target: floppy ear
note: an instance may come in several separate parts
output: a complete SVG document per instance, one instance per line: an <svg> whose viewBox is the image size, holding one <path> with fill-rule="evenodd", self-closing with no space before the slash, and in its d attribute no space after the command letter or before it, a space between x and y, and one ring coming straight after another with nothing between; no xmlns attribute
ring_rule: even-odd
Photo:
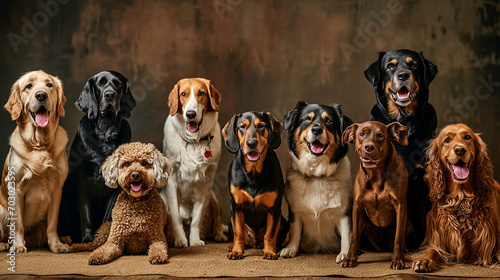
<svg viewBox="0 0 500 280"><path fill-rule="evenodd" d="M342 135L346 128L352 124L353 124L352 120L348 117L344 115L341 109L341 105L336 103L332 103L331 106L336 114L338 118L340 123L338 133L339 137L340 136L338 140L340 143L339 147L335 150L334 157L335 162L337 162L341 159L347 154L348 150L348 145L343 143L342 139Z"/></svg>
<svg viewBox="0 0 500 280"><path fill-rule="evenodd" d="M424 83L428 89L430 84L438 73L438 69L436 65L430 61L424 58L423 54L421 51L417 51L417 53L420 57L424 65Z"/></svg>
<svg viewBox="0 0 500 280"><path fill-rule="evenodd" d="M437 137L430 141L430 144L426 151L428 159L428 163L426 169L426 173L424 176L425 181L428 183L429 189L429 196L432 202L441 203L445 196L446 180L444 176L444 167L441 161L439 148L442 144L441 137L437 136Z"/></svg>
<svg viewBox="0 0 500 280"><path fill-rule="evenodd" d="M171 165L168 159L156 149L155 149L153 153L153 166L156 178L155 183L155 187L158 188L164 187L167 183L168 179L168 175L171 171Z"/></svg>
<svg viewBox="0 0 500 280"><path fill-rule="evenodd" d="M355 134L359 126L359 124L355 123L345 129L342 135L342 144L345 145L349 143L353 143L353 142L356 138Z"/></svg>
<svg viewBox="0 0 500 280"><path fill-rule="evenodd" d="M380 71L380 66L383 56L387 53L385 52L379 52L379 56L378 60L372 63L364 72L364 74L367 80L375 87L379 85L381 76Z"/></svg>
<svg viewBox="0 0 500 280"><path fill-rule="evenodd" d="M283 126L281 122L276 119L268 112L264 113L263 111L261 114L268 119L271 125L271 133L269 141L269 145L272 149L276 149L280 146L281 142L281 135L283 130Z"/></svg>
<svg viewBox="0 0 500 280"><path fill-rule="evenodd" d="M219 106L221 99L221 95L210 82L208 79L206 85L208 89L208 93L210 102L210 108L214 111L219 111Z"/></svg>
<svg viewBox="0 0 500 280"><path fill-rule="evenodd" d="M307 103L303 101L299 101L296 105L294 109L290 110L285 116L284 121L284 128L285 130L290 131L291 128L296 126L296 123L299 116L302 108L308 105Z"/></svg>
<svg viewBox="0 0 500 280"><path fill-rule="evenodd" d="M491 161L488 155L486 144L482 140L479 135L475 134L474 148L475 150L474 158L474 162L472 167L475 181L475 187L476 189L474 194L479 200L483 202L487 201L494 187L495 183L493 177L493 169Z"/></svg>
<svg viewBox="0 0 500 280"><path fill-rule="evenodd" d="M98 115L99 111L99 105L96 98L95 76L88 80L83 89L78 99L75 103L75 106L81 111L87 114L87 117L91 120L95 119Z"/></svg>
<svg viewBox="0 0 500 280"><path fill-rule="evenodd" d="M234 114L229 122L227 122L222 130L222 134L225 140L225 144L229 152L235 154L240 149L240 145L236 133L236 125L239 115Z"/></svg>
<svg viewBox="0 0 500 280"><path fill-rule="evenodd" d="M402 125L401 124L397 122L390 123L392 124L387 125L388 135L389 133L390 140L398 143L403 146L407 146L408 144L407 130L406 126Z"/></svg>
<svg viewBox="0 0 500 280"><path fill-rule="evenodd" d="M19 86L20 79L18 79L12 86L9 98L7 102L4 106L5 109L11 114L12 120L18 120L20 116L24 106L22 103L20 96L21 91L20 88L20 84Z"/></svg>
<svg viewBox="0 0 500 280"><path fill-rule="evenodd" d="M177 113L180 112L179 99L179 83L177 83L171 91L169 95L168 101L168 105L170 109L170 115L173 116Z"/></svg>
<svg viewBox="0 0 500 280"><path fill-rule="evenodd" d="M136 101L133 96L130 88L131 88L130 82L124 77L122 75L121 80L123 86L124 84L123 94L120 103L120 111L122 112L122 116L125 118L129 118L131 115L131 111L135 108L137 104Z"/></svg>
<svg viewBox="0 0 500 280"><path fill-rule="evenodd" d="M63 86L62 82L59 78L55 77L53 77L56 82L57 86L58 101L57 104L57 114L59 117L63 117L65 116L65 112L64 105L66 102L66 98L63 91Z"/></svg>
<svg viewBox="0 0 500 280"><path fill-rule="evenodd" d="M117 188L118 186L119 168L119 158L120 160L119 154L116 149L115 152L106 159L101 168L103 177L104 177L106 185L111 188Z"/></svg>

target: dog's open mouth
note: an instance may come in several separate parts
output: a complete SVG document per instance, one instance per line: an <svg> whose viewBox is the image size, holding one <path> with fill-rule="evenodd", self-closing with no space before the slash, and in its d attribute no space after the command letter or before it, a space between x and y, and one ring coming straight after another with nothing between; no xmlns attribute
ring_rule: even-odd
<svg viewBox="0 0 500 280"><path fill-rule="evenodd" d="M187 124L187 130L192 133L196 133L199 129L199 123L193 121L189 121Z"/></svg>
<svg viewBox="0 0 500 280"><path fill-rule="evenodd" d="M360 159L364 168L373 168L377 167L378 161L379 163L380 159L373 159L364 157L360 157Z"/></svg>
<svg viewBox="0 0 500 280"><path fill-rule="evenodd" d="M32 117L35 122L39 127L43 127L47 126L49 122L49 118L50 112L42 105L38 110L36 113L32 112L30 112Z"/></svg>
<svg viewBox="0 0 500 280"><path fill-rule="evenodd" d="M142 182L138 181L136 182L132 182L130 183L130 187L133 192L139 192L142 188Z"/></svg>
<svg viewBox="0 0 500 280"><path fill-rule="evenodd" d="M324 152L328 146L328 144L325 145L320 142L321 141L316 140L315 141L311 143L307 142L308 147L311 153L316 156L319 156L323 155Z"/></svg>
<svg viewBox="0 0 500 280"><path fill-rule="evenodd" d="M261 154L255 151L248 152L246 156L249 161L254 162L259 160L261 156Z"/></svg>
<svg viewBox="0 0 500 280"><path fill-rule="evenodd" d="M468 162L467 164L461 160L459 160L456 164L452 164L448 162L450 169L452 172L455 180L460 181L464 181L468 178L470 170L469 171L469 166Z"/></svg>
<svg viewBox="0 0 500 280"><path fill-rule="evenodd" d="M395 92L391 90L392 97L394 101L395 102L400 106L405 106L409 105L412 100L414 96L415 95L406 88L408 87L403 86L399 91Z"/></svg>

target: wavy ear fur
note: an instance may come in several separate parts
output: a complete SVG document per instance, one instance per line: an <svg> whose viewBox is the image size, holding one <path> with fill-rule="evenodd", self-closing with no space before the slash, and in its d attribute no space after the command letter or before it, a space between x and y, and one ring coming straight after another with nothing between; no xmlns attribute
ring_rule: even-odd
<svg viewBox="0 0 500 280"><path fill-rule="evenodd" d="M117 188L118 186L119 168L119 158L120 160L119 153L116 151L106 159L101 168L103 177L104 177L106 185L111 188Z"/></svg>
<svg viewBox="0 0 500 280"><path fill-rule="evenodd" d="M236 134L236 128L235 126L237 122L239 115L234 114L231 120L227 122L222 130L222 134L225 140L225 144L229 152L235 154L240 148L240 146L238 138Z"/></svg>
<svg viewBox="0 0 500 280"><path fill-rule="evenodd" d="M221 95L215 87L207 80L207 84L206 85L208 89L208 93L210 102L210 108L214 111L219 111L219 106L221 99Z"/></svg>
<svg viewBox="0 0 500 280"><path fill-rule="evenodd" d="M131 90L131 86L128 80L122 76L123 77L122 81L125 85L123 95L120 102L120 109L124 118L129 118L131 115L131 111L135 108L137 104L136 101L133 96Z"/></svg>
<svg viewBox="0 0 500 280"><path fill-rule="evenodd" d="M430 61L426 59L421 51L417 51L417 53L421 59L424 65L424 83L427 88L428 88L430 84L438 73L438 69L436 65Z"/></svg>
<svg viewBox="0 0 500 280"><path fill-rule="evenodd" d="M355 141L356 137L356 132L359 126L359 124L358 123L354 123L345 129L342 135L342 141L343 145L345 145L349 143L353 143Z"/></svg>
<svg viewBox="0 0 500 280"><path fill-rule="evenodd" d="M177 83L171 91L169 95L168 101L168 105L170 109L170 115L173 116L177 113L180 112L179 97L179 83Z"/></svg>
<svg viewBox="0 0 500 280"><path fill-rule="evenodd" d="M166 186L168 179L168 175L171 171L171 165L168 159L164 156L156 149L154 151L153 159L154 158L153 162L153 166L156 178L154 187L159 188Z"/></svg>
<svg viewBox="0 0 500 280"><path fill-rule="evenodd" d="M4 106L4 107L11 115L12 120L18 120L21 115L22 109L23 111L24 106L22 103L20 96L21 91L19 85L20 79L18 79L12 86L9 98L7 102Z"/></svg>
<svg viewBox="0 0 500 280"><path fill-rule="evenodd" d="M427 150L428 163L426 169L426 173L424 177L429 186L429 195L432 202L439 203L443 202L444 196L445 196L446 186L445 170L440 158L440 150L439 148L442 142L439 136L430 141L430 144Z"/></svg>
<svg viewBox="0 0 500 280"><path fill-rule="evenodd" d="M58 99L57 108L57 114L59 117L63 117L65 116L65 112L64 105L66 102L66 98L63 91L63 86L62 82L59 78L55 77L54 78L55 82L56 80L57 88Z"/></svg>
<svg viewBox="0 0 500 280"><path fill-rule="evenodd" d="M296 127L296 123L302 109L303 108L309 104L303 101L299 101L296 105L294 109L290 110L285 116L284 121L284 129L290 132L290 130Z"/></svg>
<svg viewBox="0 0 500 280"><path fill-rule="evenodd" d="M283 130L283 126L281 122L276 119L268 112L262 112L261 115L262 115L266 118L267 118L271 125L271 132L269 140L269 145L272 149L276 149L280 146L281 142L281 135Z"/></svg>
<svg viewBox="0 0 500 280"><path fill-rule="evenodd" d="M380 70L380 64L384 55L387 53L385 52L379 52L379 56L378 60L372 63L364 72L365 78L375 87L379 85L381 77Z"/></svg>
<svg viewBox="0 0 500 280"><path fill-rule="evenodd" d="M81 111L87 114L88 119L93 120L98 116L99 110L99 105L96 96L95 76L88 80L83 89L78 99L75 103L75 106Z"/></svg>
<svg viewBox="0 0 500 280"><path fill-rule="evenodd" d="M335 150L334 157L334 161L337 162L341 159L347 154L348 150L348 145L343 143L342 139L342 135L346 128L351 125L353 124L352 120L348 117L343 114L341 107L341 105L336 103L332 103L331 106L337 115L338 118L340 123L338 132L340 137L339 141L340 143L339 147Z"/></svg>
<svg viewBox="0 0 500 280"><path fill-rule="evenodd" d="M398 143L402 146L407 146L408 144L407 127L397 122L390 123L392 124L387 125L388 133L391 140Z"/></svg>
<svg viewBox="0 0 500 280"><path fill-rule="evenodd" d="M474 141L475 150L473 171L474 177L476 190L475 195L481 202L486 202L491 194L495 184L493 177L493 170L490 158L488 157L488 153L486 145L482 140L479 135L475 134L475 143Z"/></svg>

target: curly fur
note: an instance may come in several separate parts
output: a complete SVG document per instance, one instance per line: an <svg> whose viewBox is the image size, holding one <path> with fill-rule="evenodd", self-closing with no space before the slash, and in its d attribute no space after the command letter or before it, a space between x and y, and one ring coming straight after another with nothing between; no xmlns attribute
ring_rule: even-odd
<svg viewBox="0 0 500 280"><path fill-rule="evenodd" d="M432 271L440 264L451 263L469 263L486 266L497 264L500 260L500 201L500 186L493 178L492 164L488 156L486 145L470 128L464 125L451 125L444 128L441 132L432 142L427 152L429 159L425 180L429 183L430 195L433 205L427 217L427 232L424 244L424 254L418 256L413 266L414 270L421 272ZM448 166L445 164L450 155L443 146L444 139L450 135L456 137L459 144L468 142L457 137L461 132L471 136L469 146L465 146L471 153L469 178L463 183L454 180L453 175Z"/></svg>
<svg viewBox="0 0 500 280"><path fill-rule="evenodd" d="M102 167L102 172L107 185L111 188L116 188L120 186L123 190L118 197L112 212L113 222L103 224L97 232L93 242L82 244L76 244L72 245L72 251L93 250L89 259L89 264L96 265L108 263L124 254L142 254L148 252L150 264L156 264L167 263L167 240L166 233L168 228L169 215L157 189L165 186L170 170L170 162L151 144L144 144L136 142L122 145L105 161ZM139 190L133 188L134 184L141 186Z"/></svg>

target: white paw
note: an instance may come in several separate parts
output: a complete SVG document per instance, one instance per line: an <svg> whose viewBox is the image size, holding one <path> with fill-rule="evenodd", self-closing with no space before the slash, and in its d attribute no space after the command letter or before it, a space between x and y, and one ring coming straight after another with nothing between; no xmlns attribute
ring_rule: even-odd
<svg viewBox="0 0 500 280"><path fill-rule="evenodd" d="M174 246L177 248L183 248L188 247L188 243L186 238L179 238L181 239L176 239L174 243Z"/></svg>
<svg viewBox="0 0 500 280"><path fill-rule="evenodd" d="M287 258L291 258L296 256L298 249L297 247L291 246L287 246L287 247L282 249L279 254L280 254L281 257Z"/></svg>
<svg viewBox="0 0 500 280"><path fill-rule="evenodd" d="M70 246L66 244L60 243L50 247L51 251L54 253L66 253L71 251Z"/></svg>
<svg viewBox="0 0 500 280"><path fill-rule="evenodd" d="M336 258L336 263L341 263L347 256L347 254L343 253L339 253Z"/></svg>
<svg viewBox="0 0 500 280"><path fill-rule="evenodd" d="M190 242L190 246L200 246L205 245L205 242L203 240L197 239L191 239Z"/></svg>
<svg viewBox="0 0 500 280"><path fill-rule="evenodd" d="M27 251L27 250L26 246L22 245L18 245L20 246L16 246L16 253L26 253Z"/></svg>
<svg viewBox="0 0 500 280"><path fill-rule="evenodd" d="M228 238L225 234L221 233L219 235L218 233L215 237L215 241L218 242L225 242L229 239Z"/></svg>

